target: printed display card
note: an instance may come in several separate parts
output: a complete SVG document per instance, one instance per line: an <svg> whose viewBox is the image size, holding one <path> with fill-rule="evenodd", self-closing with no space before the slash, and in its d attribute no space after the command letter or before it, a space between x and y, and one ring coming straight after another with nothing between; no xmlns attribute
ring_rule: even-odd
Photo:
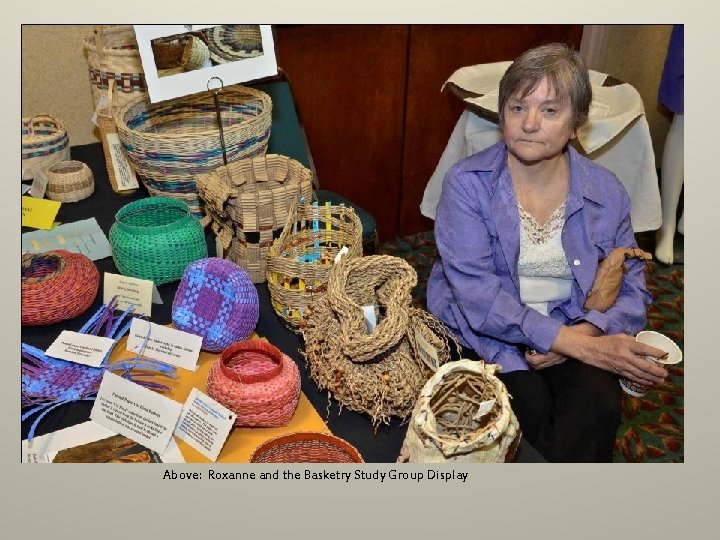
<svg viewBox="0 0 720 540"><path fill-rule="evenodd" d="M77 363L94 367L99 367L108 353L116 342L111 338L80 333L71 331L63 330L56 339L45 352L49 356Z"/></svg>
<svg viewBox="0 0 720 540"><path fill-rule="evenodd" d="M192 371L196 371L203 337L136 318L132 320L127 343L127 350L143 356L171 364L178 367Z"/></svg>
<svg viewBox="0 0 720 540"><path fill-rule="evenodd" d="M108 304L113 297L117 295L118 301L118 309L124 310L131 304L135 304L135 313L151 316L153 292L154 283L149 280L145 280L106 272L104 279L104 287L103 300L104 304Z"/></svg>
<svg viewBox="0 0 720 540"><path fill-rule="evenodd" d="M174 434L214 462L216 460L234 424L237 415L194 387L190 393L186 402L183 407L179 421Z"/></svg>
<svg viewBox="0 0 720 540"><path fill-rule="evenodd" d="M87 219L60 225L47 231L40 230L23 233L21 237L21 247L23 253L39 253L56 249L61 249L85 255L93 261L112 256L111 248L108 240L94 217Z"/></svg>
<svg viewBox="0 0 720 540"><path fill-rule="evenodd" d="M91 411L90 419L158 453L163 453L168 447L182 408L182 404L125 379L106 370L101 382L95 403Z"/></svg>
<svg viewBox="0 0 720 540"><path fill-rule="evenodd" d="M54 220L58 212L61 205L60 201L55 201L27 196L21 196L22 202L21 201L22 210L22 226L26 226L38 229L48 229L52 228Z"/></svg>
<svg viewBox="0 0 720 540"><path fill-rule="evenodd" d="M118 190L123 191L133 189L137 189L139 185L134 171L130 165L122 149L122 145L116 133L105 133L108 149L111 155L112 164L115 174Z"/></svg>

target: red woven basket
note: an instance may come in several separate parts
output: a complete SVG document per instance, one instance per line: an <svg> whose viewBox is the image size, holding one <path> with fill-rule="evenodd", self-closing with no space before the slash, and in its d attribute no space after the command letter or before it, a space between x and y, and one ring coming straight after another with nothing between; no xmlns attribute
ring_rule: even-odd
<svg viewBox="0 0 720 540"><path fill-rule="evenodd" d="M22 307L21 324L30 326L49 325L79 316L91 306L97 294L99 286L99 272L94 263L85 255L62 250L53 250L38 254L23 254L21 262L21 289Z"/></svg>
<svg viewBox="0 0 720 540"><path fill-rule="evenodd" d="M300 392L300 381L299 370L294 361L268 342L258 339L252 339L235 343L227 347L211 367L207 381L207 394L237 414L234 426L257 427L278 427L286 425L292 418L298 405Z"/></svg>
<svg viewBox="0 0 720 540"><path fill-rule="evenodd" d="M346 441L334 436L318 432L296 432L268 440L255 449L250 459L250 463L364 463L362 456L353 446Z"/></svg>

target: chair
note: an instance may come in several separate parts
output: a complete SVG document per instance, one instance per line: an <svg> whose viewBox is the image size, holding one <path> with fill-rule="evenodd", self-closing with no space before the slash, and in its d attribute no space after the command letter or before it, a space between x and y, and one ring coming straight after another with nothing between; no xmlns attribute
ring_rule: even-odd
<svg viewBox="0 0 720 540"><path fill-rule="evenodd" d="M281 154L295 159L311 170L315 179L315 194L320 204L327 202L334 204L343 204L354 209L360 219L362 226L363 251L366 255L377 253L379 244L375 218L368 212L340 194L329 190L322 190L304 129L289 77L282 69L278 67L278 75L251 85L267 93L271 97L273 105L272 114L272 130L267 152Z"/></svg>

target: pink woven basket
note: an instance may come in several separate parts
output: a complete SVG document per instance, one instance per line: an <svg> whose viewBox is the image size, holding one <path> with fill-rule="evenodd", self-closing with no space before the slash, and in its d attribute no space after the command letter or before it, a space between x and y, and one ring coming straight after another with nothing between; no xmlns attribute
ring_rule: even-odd
<svg viewBox="0 0 720 540"><path fill-rule="evenodd" d="M258 339L236 342L224 350L222 354L211 367L208 375L207 386L207 394L237 414L234 426L253 427L278 427L287 425L293 416L298 405L300 392L300 381L299 370L294 361L268 342Z"/></svg>

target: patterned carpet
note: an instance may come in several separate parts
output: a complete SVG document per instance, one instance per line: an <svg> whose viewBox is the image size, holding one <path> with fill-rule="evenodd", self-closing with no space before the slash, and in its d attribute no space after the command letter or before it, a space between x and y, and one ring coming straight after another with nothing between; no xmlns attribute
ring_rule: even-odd
<svg viewBox="0 0 720 540"><path fill-rule="evenodd" d="M669 369L670 376L665 383L654 388L641 399L623 395L623 420L617 435L614 454L614 462L684 462L684 361ZM684 349L684 277L682 236L676 242L676 263L670 266L653 261L648 264L647 271L648 286L655 299L648 310L648 323L646 329L664 333ZM418 284L413 291L414 304L426 308L426 283L437 252L432 231L399 238L381 245L378 253L397 256L407 260L418 272ZM653 233L642 233L637 235L639 245L649 252L654 250Z"/></svg>

